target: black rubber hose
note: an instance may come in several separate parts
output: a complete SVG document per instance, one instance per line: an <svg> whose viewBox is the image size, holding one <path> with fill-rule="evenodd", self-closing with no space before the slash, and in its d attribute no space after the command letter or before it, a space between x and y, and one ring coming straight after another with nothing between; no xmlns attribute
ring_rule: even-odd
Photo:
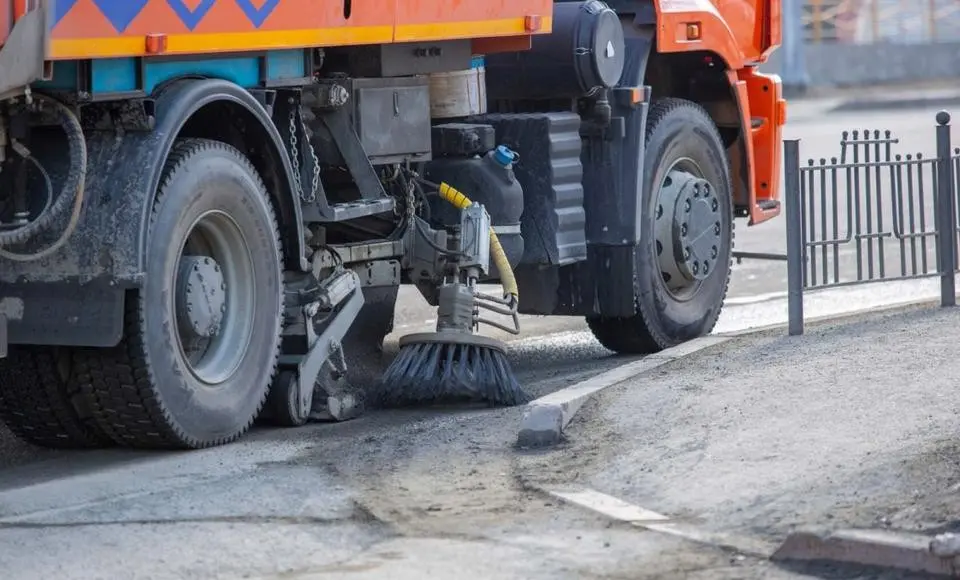
<svg viewBox="0 0 960 580"><path fill-rule="evenodd" d="M79 119L67 106L53 98L40 94L33 94L33 98L50 103L56 108L58 118L68 140L70 155L70 167L62 190L53 203L48 205L34 221L14 230L0 233L0 257L19 262L34 261L50 255L59 250L73 233L78 223L84 199L86 174L88 161L86 143ZM73 200L73 208L68 225L58 240L50 246L35 253L23 254L3 250L2 247L25 242L42 232L50 228L54 221L61 217L68 207Z"/></svg>

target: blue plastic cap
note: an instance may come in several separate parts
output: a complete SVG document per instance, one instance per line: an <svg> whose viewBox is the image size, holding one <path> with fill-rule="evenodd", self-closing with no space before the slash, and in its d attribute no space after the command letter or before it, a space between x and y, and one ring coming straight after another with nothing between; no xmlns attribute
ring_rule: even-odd
<svg viewBox="0 0 960 580"><path fill-rule="evenodd" d="M515 153L504 145L499 145L496 149L493 156L496 162L505 167L509 166L515 159Z"/></svg>

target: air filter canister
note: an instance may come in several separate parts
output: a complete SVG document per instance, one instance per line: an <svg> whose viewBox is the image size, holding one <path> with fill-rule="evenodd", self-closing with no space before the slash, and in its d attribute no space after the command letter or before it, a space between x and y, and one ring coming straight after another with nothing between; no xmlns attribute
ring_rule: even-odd
<svg viewBox="0 0 960 580"><path fill-rule="evenodd" d="M533 36L531 50L512 53L488 55L486 59L487 89L490 98L577 98L589 95L599 89L616 86L623 71L625 60L625 42L621 22L615 11L599 0L554 3L553 28L552 34Z"/></svg>

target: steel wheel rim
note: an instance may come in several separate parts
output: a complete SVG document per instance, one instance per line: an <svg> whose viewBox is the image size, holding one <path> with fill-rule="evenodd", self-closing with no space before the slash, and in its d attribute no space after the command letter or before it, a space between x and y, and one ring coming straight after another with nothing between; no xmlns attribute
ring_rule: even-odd
<svg viewBox="0 0 960 580"><path fill-rule="evenodd" d="M682 157L672 162L658 186L656 202L654 209L654 232L653 257L661 275L657 277L662 288L675 300L682 302L691 300L698 294L704 283L718 267L719 256L721 252L723 231L719 200L716 190L703 176L703 172L698 164L690 158Z"/></svg>
<svg viewBox="0 0 960 580"><path fill-rule="evenodd" d="M171 294L171 305L175 320L174 330L176 334L179 355L191 374L206 387L217 388L236 374L249 349L253 333L256 297L254 264L246 238L233 218L220 210L209 210L194 220L178 254L178 268L174 276L174 290ZM178 289L182 280L184 261L196 257L208 257L220 266L224 297L221 323L215 336L200 341L182 331L183 297Z"/></svg>

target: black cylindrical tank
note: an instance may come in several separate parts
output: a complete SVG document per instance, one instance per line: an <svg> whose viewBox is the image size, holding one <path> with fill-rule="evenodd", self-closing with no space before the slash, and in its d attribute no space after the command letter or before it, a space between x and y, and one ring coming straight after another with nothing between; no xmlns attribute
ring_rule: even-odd
<svg viewBox="0 0 960 580"><path fill-rule="evenodd" d="M488 98L494 99L539 98L578 98L589 95L595 90L614 87L619 81L625 65L625 43L623 30L617 13L600 0L589 0L580 2L554 2L553 29L551 35L533 35L531 50L519 52L487 55L485 68Z"/></svg>
<svg viewBox="0 0 960 580"><path fill-rule="evenodd" d="M482 204L490 215L492 224L511 264L518 264L524 252L524 243L520 230L520 223L524 205L523 190L516 178L512 167L516 154L503 145L481 156L465 157L443 157L428 163L425 172L426 179L435 183L445 182L461 192L473 201ZM460 225L460 212L454 206L436 196L431 196L430 201L431 222L436 225L455 226Z"/></svg>

